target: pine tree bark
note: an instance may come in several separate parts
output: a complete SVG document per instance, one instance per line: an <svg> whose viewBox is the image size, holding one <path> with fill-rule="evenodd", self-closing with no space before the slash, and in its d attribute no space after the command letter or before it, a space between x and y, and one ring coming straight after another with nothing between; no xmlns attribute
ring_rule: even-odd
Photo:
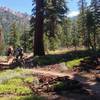
<svg viewBox="0 0 100 100"><path fill-rule="evenodd" d="M35 29L34 42L34 56L38 56L36 55L41 56L45 55L44 47L43 36L43 22L44 20L43 15L44 11L43 10L43 6L44 0L36 0L36 16Z"/></svg>

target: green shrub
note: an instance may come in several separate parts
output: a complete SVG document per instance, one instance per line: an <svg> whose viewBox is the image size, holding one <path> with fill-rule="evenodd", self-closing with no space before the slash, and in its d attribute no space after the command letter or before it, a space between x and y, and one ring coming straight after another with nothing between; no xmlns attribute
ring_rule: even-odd
<svg viewBox="0 0 100 100"><path fill-rule="evenodd" d="M21 95L32 94L31 88L30 90L27 86L25 86L24 82L31 82L29 83L35 82L36 79L36 85L37 83L37 78L35 77L33 77L32 73L31 75L32 70L24 69L16 68L18 69L10 70L6 70L0 73L0 94L8 94Z"/></svg>
<svg viewBox="0 0 100 100"><path fill-rule="evenodd" d="M64 85L63 82L59 82L53 86L55 90L56 89L59 89L60 90L64 89Z"/></svg>
<svg viewBox="0 0 100 100"><path fill-rule="evenodd" d="M32 93L30 89L28 87L22 86L18 85L20 86L13 85L15 84L11 85L5 84L1 84L0 87L0 94L15 94L19 95L28 94Z"/></svg>
<svg viewBox="0 0 100 100"><path fill-rule="evenodd" d="M8 80L3 83L3 84L12 85L13 85L13 84L17 86L18 84L18 86L23 84L23 82L21 78L14 78L9 80Z"/></svg>
<svg viewBox="0 0 100 100"><path fill-rule="evenodd" d="M26 78L25 77L24 82L27 82L32 83L33 81L33 77L31 76Z"/></svg>
<svg viewBox="0 0 100 100"><path fill-rule="evenodd" d="M81 63L79 62L85 59L83 58L79 58L81 59L75 59L71 61L69 61L65 63L67 67L72 69L73 67L79 65Z"/></svg>

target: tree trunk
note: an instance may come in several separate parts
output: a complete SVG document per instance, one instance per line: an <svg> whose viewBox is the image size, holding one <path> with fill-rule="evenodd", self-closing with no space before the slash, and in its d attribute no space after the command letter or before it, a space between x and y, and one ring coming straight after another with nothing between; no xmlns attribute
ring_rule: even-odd
<svg viewBox="0 0 100 100"><path fill-rule="evenodd" d="M34 43L34 56L39 55L37 56L41 56L45 55L44 48L43 35L43 20L44 22L43 13L44 13L43 8L43 1L45 0L36 0L36 16L35 29Z"/></svg>
<svg viewBox="0 0 100 100"><path fill-rule="evenodd" d="M93 41L94 51L96 51L96 31L95 29L93 36L94 34L93 39Z"/></svg>

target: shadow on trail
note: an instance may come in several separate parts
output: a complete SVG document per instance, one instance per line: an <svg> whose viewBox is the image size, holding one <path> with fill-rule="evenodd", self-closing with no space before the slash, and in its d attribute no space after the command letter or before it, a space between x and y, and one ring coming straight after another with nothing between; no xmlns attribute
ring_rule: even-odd
<svg viewBox="0 0 100 100"><path fill-rule="evenodd" d="M76 59L85 58L85 57L88 58L93 57L91 58L97 59L95 58L100 57L100 52L99 51L95 53L92 52L94 51L81 50L77 50L79 51L71 51L66 53L60 54L49 54L45 56L37 57L39 56L35 57L31 57L23 60L25 60L24 67L25 69L26 68L32 68L38 66L42 66L40 67L50 65L57 64L69 61ZM23 66L20 66L21 65L15 62L13 63L12 63L8 65L4 65L0 64L0 69L2 69L2 65L5 69L6 67L4 66L7 66L7 69L9 65L9 68L13 68L20 67L18 66L23 67Z"/></svg>
<svg viewBox="0 0 100 100"><path fill-rule="evenodd" d="M28 84L28 85L33 92L33 93L39 95L39 96L43 96L47 99L45 100L99 100L100 96L99 93L100 95L100 89L97 89L100 87L100 83L97 83L97 81L94 85L93 83L91 87L91 85L86 83L88 79L86 77L82 76L81 76L77 74L78 75L74 75L73 79L69 79L69 77L57 77L47 76L49 77L45 76L42 76L38 78L39 80L40 85L37 87L36 85L36 88L33 84L29 83ZM79 78L79 76L81 80L80 82ZM76 79L77 77L78 79Z"/></svg>
<svg viewBox="0 0 100 100"><path fill-rule="evenodd" d="M92 73L84 73L83 75L77 74L75 74L73 79L78 81L83 84L83 89L85 89L86 90L88 94L83 95L85 94L82 92L79 93L82 94L78 96L78 94L76 94L73 96L74 95L70 96L71 98L72 96L73 100L99 100L100 96L100 79L99 81L97 80L95 75Z"/></svg>
<svg viewBox="0 0 100 100"><path fill-rule="evenodd" d="M92 56L92 57L84 59L85 60L81 61L79 65L74 67L76 68L73 70L78 70L80 72L84 71L89 72L96 73L100 73L100 57L98 56L94 57L96 56Z"/></svg>
<svg viewBox="0 0 100 100"><path fill-rule="evenodd" d="M26 60L26 64L29 64L30 67L31 65L34 66L43 66L57 64L64 62L71 61L71 60L83 58L88 57L89 58L90 57L97 58L95 57L100 56L100 52L93 53L92 51L86 51L81 50L77 51L73 51L62 54L49 54L45 56L40 57L36 57L32 58L34 57L29 58Z"/></svg>

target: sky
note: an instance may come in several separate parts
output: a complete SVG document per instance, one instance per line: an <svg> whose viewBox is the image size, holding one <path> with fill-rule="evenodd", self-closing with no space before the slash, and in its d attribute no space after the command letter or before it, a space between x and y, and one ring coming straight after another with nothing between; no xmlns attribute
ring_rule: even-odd
<svg viewBox="0 0 100 100"><path fill-rule="evenodd" d="M25 12L31 15L32 5L32 0L0 0L0 6L4 6L14 10L17 11L19 11L25 13ZM69 2L67 3L69 10L70 8L68 15L70 17L71 17L75 16L79 14L77 2L79 0L65 0ZM88 2L89 4L91 0L87 0Z"/></svg>

